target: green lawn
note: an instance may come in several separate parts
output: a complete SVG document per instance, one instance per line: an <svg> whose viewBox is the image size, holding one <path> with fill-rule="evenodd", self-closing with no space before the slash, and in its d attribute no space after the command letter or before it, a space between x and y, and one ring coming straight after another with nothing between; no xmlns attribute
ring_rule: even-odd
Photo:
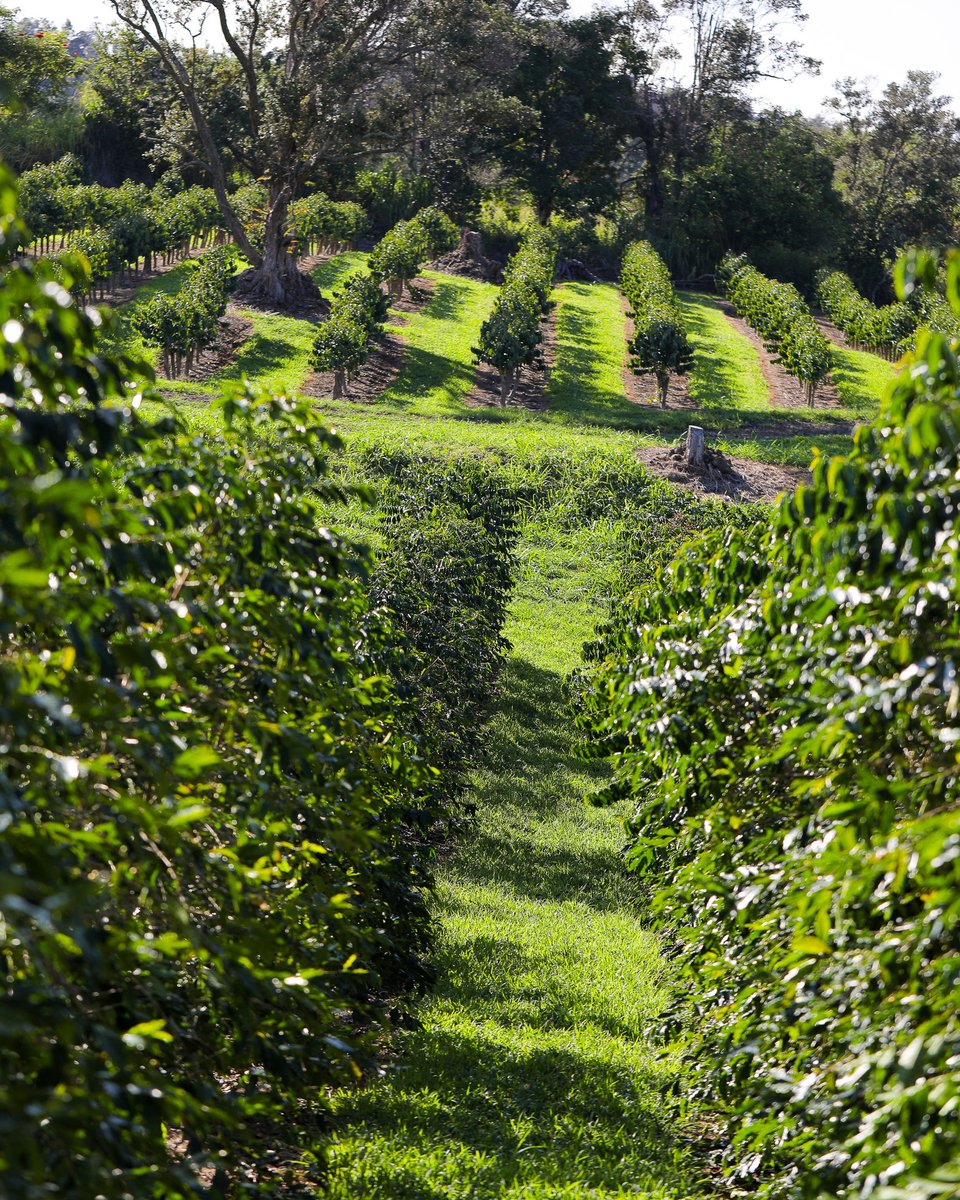
<svg viewBox="0 0 960 1200"><path fill-rule="evenodd" d="M617 854L624 838L620 814L584 804L603 775L575 757L570 719L564 705L563 677L578 662L580 643L590 635L595 612L581 596L590 590L583 558L571 565L567 587L545 586L536 571L525 571L507 632L515 648L505 667L500 705L489 729L489 758L476 778L477 826L441 868L435 910L439 923L438 984L419 1009L420 1028L402 1036L398 1056L375 1085L338 1097L330 1192L331 1200L472 1200L691 1196L697 1190L677 1136L677 1115L669 1094L679 1072L676 1058L651 1042L646 1027L668 999L668 973Z"/></svg>
<svg viewBox="0 0 960 1200"><path fill-rule="evenodd" d="M833 346L832 350L833 362L831 377L845 406L858 417L873 418L897 372L895 366L874 354Z"/></svg>
<svg viewBox="0 0 960 1200"><path fill-rule="evenodd" d="M679 300L694 353L694 364L689 377L689 394L699 408L721 419L736 419L741 412L770 412L769 394L756 350L750 342L731 326L714 298L701 294L679 293Z"/></svg>

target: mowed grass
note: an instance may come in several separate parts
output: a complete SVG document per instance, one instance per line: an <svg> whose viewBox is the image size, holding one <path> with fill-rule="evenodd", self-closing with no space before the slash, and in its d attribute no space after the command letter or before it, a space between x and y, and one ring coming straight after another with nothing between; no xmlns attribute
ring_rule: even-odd
<svg viewBox="0 0 960 1200"><path fill-rule="evenodd" d="M833 363L831 377L845 407L858 417L871 417L875 415L897 373L896 366L872 353L832 346Z"/></svg>
<svg viewBox="0 0 960 1200"><path fill-rule="evenodd" d="M694 353L694 364L689 376L688 391L698 409L711 410L731 416L730 409L740 412L770 411L769 394L756 350L727 320L715 299L702 294L680 293L678 297Z"/></svg>
<svg viewBox="0 0 960 1200"><path fill-rule="evenodd" d="M562 685L592 627L595 612L585 600L547 595L532 574L525 575L506 631L514 646L503 673L501 702L490 726L488 758L475 780L477 824L441 868L435 909L440 933L437 988L419 1007L420 1028L402 1036L397 1057L378 1083L337 1097L329 1196L334 1200L472 1200L691 1196L694 1191L669 1095L679 1073L676 1058L650 1041L647 1025L667 1001L668 977L655 939L645 930L633 889L618 854L624 836L619 813L591 808L583 798L603 781L602 769L578 760Z"/></svg>

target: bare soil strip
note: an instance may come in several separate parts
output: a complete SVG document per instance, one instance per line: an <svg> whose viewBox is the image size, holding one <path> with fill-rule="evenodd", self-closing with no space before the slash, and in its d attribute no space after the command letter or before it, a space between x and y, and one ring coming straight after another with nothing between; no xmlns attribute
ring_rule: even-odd
<svg viewBox="0 0 960 1200"><path fill-rule="evenodd" d="M627 399L632 403L661 407L656 380L653 375L636 375L629 365L629 353L624 358L622 373L622 383ZM680 376L673 374L669 381L666 409L693 409L697 406L688 393L688 376ZM621 294L620 301L625 317L625 339L627 344L632 341L635 331L635 324L630 313L629 302Z"/></svg>
<svg viewBox="0 0 960 1200"><path fill-rule="evenodd" d="M752 327L738 315L734 306L724 299L718 299L719 307L733 327L753 345L759 356L762 373L768 389L771 408L808 408L802 384L787 373L768 351L762 339ZM828 381L819 385L815 395L814 406L822 409L839 408L843 406L839 395L833 384Z"/></svg>
<svg viewBox="0 0 960 1200"><path fill-rule="evenodd" d="M531 411L546 411L549 407L548 382L555 363L557 340L557 308L552 308L542 326L543 336L542 348L545 362L545 370L537 371L525 367L521 369L512 398L508 401L507 408L524 408ZM500 377L495 368L485 363L476 365L474 386L464 402L467 407L500 407Z"/></svg>

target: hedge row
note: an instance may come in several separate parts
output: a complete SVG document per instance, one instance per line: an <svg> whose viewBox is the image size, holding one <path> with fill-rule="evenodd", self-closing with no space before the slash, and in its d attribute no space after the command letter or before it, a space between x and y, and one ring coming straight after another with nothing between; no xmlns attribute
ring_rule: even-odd
<svg viewBox="0 0 960 1200"><path fill-rule="evenodd" d="M0 1113L0 1194L18 1200L58 1195L137 1200L203 1191L250 1195L319 1185L328 1088L376 1067L379 1028L397 990L423 980L431 929L425 904L435 837L445 826L467 765L449 749L482 720L502 644L499 627L510 586L513 516L472 464L419 472L429 493L429 537L417 489L394 488L381 562L328 528L334 508L356 497L325 474L336 444L305 403L239 391L222 403L223 434L192 437L170 418L151 424L133 402L145 388L137 363L104 354L95 318L73 304L49 263L15 263L14 191L6 175L0 177L0 385L3 392L0 605L6 647L0 666L0 715L6 745L0 771Z"/></svg>
<svg viewBox="0 0 960 1200"><path fill-rule="evenodd" d="M804 387L808 404L813 405L817 386L827 378L832 364L831 345L821 332L798 290L792 284L784 284L766 277L750 264L746 257L728 254L718 268L717 278L726 296L736 307L741 316L760 333L786 371L799 380Z"/></svg>
<svg viewBox="0 0 960 1200"><path fill-rule="evenodd" d="M500 374L500 403L505 406L511 398L522 366L543 370L541 321L548 309L556 263L556 247L550 235L541 227L535 227L524 238L518 250L508 261L493 311L480 330L479 344L473 350L476 360L491 364Z"/></svg>
<svg viewBox="0 0 960 1200"><path fill-rule="evenodd" d="M197 187L172 189L165 180L152 189L129 181L116 188L79 184L79 166L70 155L56 164L36 167L22 175L19 182L23 218L41 253L48 254L65 248L70 235L95 234L97 260L104 263L98 281L125 270L151 269L157 257L168 262L189 252L194 246L205 246L223 238L219 210L212 190Z"/></svg>
<svg viewBox="0 0 960 1200"><path fill-rule="evenodd" d="M404 285L409 286L426 262L443 254L455 245L457 238L457 227L440 209L431 206L422 210L413 218L399 222L383 236L370 255L369 269L377 280L385 282L391 295L400 298Z"/></svg>
<svg viewBox="0 0 960 1200"><path fill-rule="evenodd" d="M671 374L686 374L693 362L693 352L688 340L682 314L673 289L668 268L652 246L647 241L630 244L625 253L621 269L620 287L629 304L635 332L629 343L631 369L638 375L653 374L657 380L660 402L665 408Z"/></svg>
<svg viewBox="0 0 960 1200"><path fill-rule="evenodd" d="M817 277L817 296L823 310L855 348L869 350L893 361L907 350L913 342L918 320L917 311L905 302L879 307L862 297L848 276L838 271L823 271Z"/></svg>
<svg viewBox="0 0 960 1200"><path fill-rule="evenodd" d="M236 253L233 247L219 247L205 253L176 294L159 294L136 309L132 319L132 325L147 344L161 349L163 373L166 378L189 377L197 355L216 342L220 321L226 312L229 288L236 267Z"/></svg>
<svg viewBox="0 0 960 1200"><path fill-rule="evenodd" d="M373 275L358 273L348 278L340 292L335 295L330 312L318 329L313 347L312 359L314 367L321 371L333 371L335 378L333 399L346 396L347 380L365 363L375 341L382 336L389 306L387 297Z"/></svg>
<svg viewBox="0 0 960 1200"><path fill-rule="evenodd" d="M690 1055L691 1091L713 1114L726 1114L728 1136L722 1144L727 1189L783 1200L877 1196L889 1200L955 1195L960 1181L960 848L960 730L958 726L957 651L960 641L960 341L924 331L879 420L859 431L849 457L816 461L813 479L752 527L721 530L685 546L681 555L619 608L592 653L593 665L580 681L580 722L590 751L611 756L616 771L610 797L631 797L636 805L629 862L646 881L667 937L678 940L679 1002L663 1019L668 1033L681 1021L700 1039ZM960 252L952 253L948 281L951 303L960 315ZM929 283L934 270L926 259L917 273Z"/></svg>

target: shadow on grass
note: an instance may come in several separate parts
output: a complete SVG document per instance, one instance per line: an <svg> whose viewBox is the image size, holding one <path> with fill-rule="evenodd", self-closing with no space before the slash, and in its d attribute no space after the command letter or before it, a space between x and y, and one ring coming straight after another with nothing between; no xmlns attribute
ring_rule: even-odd
<svg viewBox="0 0 960 1200"><path fill-rule="evenodd" d="M253 380L257 380L267 373L278 369L303 355L303 348L294 341L276 335L257 331L242 347L235 361L228 367L210 378L217 382L239 379L244 376Z"/></svg>
<svg viewBox="0 0 960 1200"><path fill-rule="evenodd" d="M408 343L405 345L403 365L399 376L382 395L378 400L402 409L435 391L446 391L451 400L460 399L468 393L472 385L474 374L473 367Z"/></svg>
<svg viewBox="0 0 960 1200"><path fill-rule="evenodd" d="M459 317L466 306L468 297L463 288L450 278L436 277L434 281L434 287L424 308L424 314L432 319L439 320L453 320Z"/></svg>
<svg viewBox="0 0 960 1200"><path fill-rule="evenodd" d="M877 374L869 370L867 362L851 354L835 349L833 355L833 364L831 368L831 378L845 406L859 416L871 415L875 413L882 397L878 393Z"/></svg>
<svg viewBox="0 0 960 1200"><path fill-rule="evenodd" d="M708 409L712 418L715 414L727 425L741 423L744 415L743 410L731 403L731 398L740 392L740 371L737 364L718 354L711 352L709 347L715 336L715 332L703 311L704 300L680 295L679 300L687 330L699 340L695 348L695 361L694 372L697 384L696 399L699 410Z"/></svg>

